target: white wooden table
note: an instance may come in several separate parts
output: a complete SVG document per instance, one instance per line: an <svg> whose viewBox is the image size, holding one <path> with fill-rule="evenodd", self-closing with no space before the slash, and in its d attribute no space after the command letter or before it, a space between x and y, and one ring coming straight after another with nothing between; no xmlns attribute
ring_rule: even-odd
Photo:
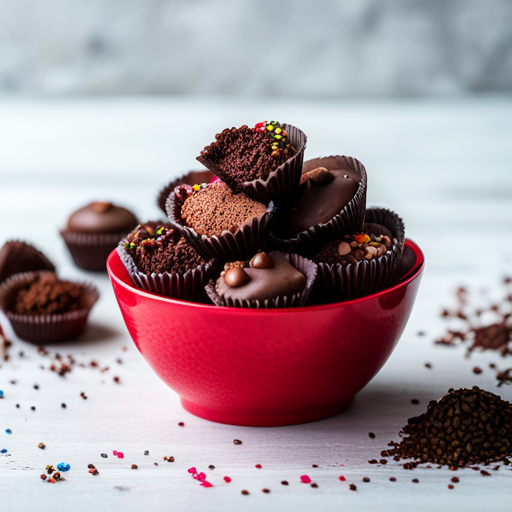
<svg viewBox="0 0 512 512"><path fill-rule="evenodd" d="M50 353L69 354L88 365L93 359L109 371L79 367L63 378L48 370L49 362L33 345L16 339L3 316L0 321L13 341L11 360L0 367L0 388L6 396L0 403L0 447L9 451L0 456L0 511L207 510L212 511L309 510L509 510L512 497L512 471L504 468L487 479L470 469L457 472L461 481L453 491L446 488L453 473L445 469L417 469L410 473L393 462L379 468L366 462L379 455L410 417L424 411L429 400L441 398L449 389L477 384L512 401L512 387L498 387L489 362L511 367L494 354L478 353L466 360L464 347L449 349L432 344L447 326L438 316L441 309L454 303L453 292L461 284L497 295L501 277L512 272L512 98L465 99L453 100L340 102L258 101L204 99L0 100L0 244L15 237L34 243L55 262L62 277L94 280L103 295L91 315L89 330L79 341L49 348ZM196 167L195 157L221 128L256 122L269 117L300 126L309 136L306 158L336 153L356 156L366 165L369 176L368 204L390 207L403 215L408 234L426 253L427 266L413 315L398 347L378 376L360 393L351 409L336 417L304 425L276 428L247 428L211 423L183 411L178 396L154 375L134 347L125 328L106 275L89 274L74 267L57 232L71 211L93 199L107 199L131 207L143 220L161 217L154 200L156 193L171 177ZM72 465L65 482L53 485L39 481L46 465L63 461ZM204 489L186 470L193 466L206 473L214 488ZM319 488L300 483L302 474L308 474ZM96 465L100 475L88 474L88 463ZM479 376L471 371L476 364L485 371ZM113 450L123 451L124 460L113 457ZM358 492L349 492L348 483L356 483ZM165 456L175 456L174 464L161 459Z"/></svg>

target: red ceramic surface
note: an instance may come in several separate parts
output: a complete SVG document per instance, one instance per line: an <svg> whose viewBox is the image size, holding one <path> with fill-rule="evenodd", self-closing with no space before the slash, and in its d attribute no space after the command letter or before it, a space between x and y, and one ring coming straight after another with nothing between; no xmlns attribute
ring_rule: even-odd
<svg viewBox="0 0 512 512"><path fill-rule="evenodd" d="M212 306L165 298L135 288L115 251L110 254L107 267L116 297L129 332L141 354L161 379L180 395L183 405L189 412L212 421L249 426L272 426L292 424L321 419L340 412L349 407L355 396L377 373L393 351L406 325L417 293L424 264L423 252L408 239L405 244L415 253L416 261L412 269L395 287L355 300L333 304L281 310L250 310Z"/></svg>

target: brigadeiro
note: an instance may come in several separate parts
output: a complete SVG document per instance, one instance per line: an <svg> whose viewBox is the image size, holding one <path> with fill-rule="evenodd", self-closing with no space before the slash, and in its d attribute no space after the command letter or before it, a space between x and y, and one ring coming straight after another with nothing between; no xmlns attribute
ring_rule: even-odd
<svg viewBox="0 0 512 512"><path fill-rule="evenodd" d="M198 184L193 186L181 185L169 196L166 206L167 214L172 225L183 234L187 241L201 254L206 258L215 258L222 262L247 259L263 246L267 238L274 208L273 203L267 205L249 197L243 193L236 193L220 180L207 184Z"/></svg>
<svg viewBox="0 0 512 512"><path fill-rule="evenodd" d="M405 228L402 220L397 214L386 209L372 208L367 210L366 215L367 222L365 231L340 236L320 247L312 259L318 264L318 277L315 285L314 296L315 301L325 302L340 301L363 296L386 288L393 285L398 281L405 236Z"/></svg>
<svg viewBox="0 0 512 512"><path fill-rule="evenodd" d="M94 285L90 283L78 283L59 279L53 272L45 271L14 274L0 285L0 307L4 312L11 324L16 335L23 340L39 343L48 343L72 340L78 337L85 329L89 312L99 297L99 293Z"/></svg>
<svg viewBox="0 0 512 512"><path fill-rule="evenodd" d="M259 252L249 261L238 261L225 264L224 270L216 281L211 281L206 288L208 294L216 305L243 308L279 308L304 306L316 277L316 265L311 261L296 254L286 254L274 251L269 253Z"/></svg>
<svg viewBox="0 0 512 512"><path fill-rule="evenodd" d="M67 226L61 233L76 265L86 270L101 271L106 271L106 261L110 252L116 248L119 242L123 238L138 224L138 220L132 212L122 207L114 205L110 202L103 202L95 201L74 212L67 221Z"/></svg>
<svg viewBox="0 0 512 512"><path fill-rule="evenodd" d="M119 245L118 251L123 262L134 283L137 287L153 293L179 299L201 301L206 297L204 287L209 281L213 267L214 260L206 260L190 245L186 241L180 232L169 224L154 222L148 222L137 226Z"/></svg>
<svg viewBox="0 0 512 512"><path fill-rule="evenodd" d="M331 156L309 160L304 163L299 191L281 210L277 217L273 234L277 248L284 250L306 253L319 244L340 234L359 232L363 229L366 207L367 174L364 166L355 158L344 156Z"/></svg>
<svg viewBox="0 0 512 512"><path fill-rule="evenodd" d="M51 261L40 251L31 245L25 242L17 240L10 240L5 243L0 250L0 282L17 273L44 270L54 272L55 268Z"/></svg>
<svg viewBox="0 0 512 512"><path fill-rule="evenodd" d="M173 180L161 189L157 197L157 205L165 214L166 212L165 204L169 196L174 190L178 186L182 184L189 185L191 186L198 183L207 183L211 181L214 176L212 172L206 169L207 170L201 170L191 171Z"/></svg>
<svg viewBox="0 0 512 512"><path fill-rule="evenodd" d="M265 202L272 200L276 203L281 202L298 188L302 170L303 156L307 138L303 132L294 126L271 121L258 123L253 129L245 125L238 128L227 128L217 135L215 141L205 148L197 159L232 189L246 193L250 196Z"/></svg>

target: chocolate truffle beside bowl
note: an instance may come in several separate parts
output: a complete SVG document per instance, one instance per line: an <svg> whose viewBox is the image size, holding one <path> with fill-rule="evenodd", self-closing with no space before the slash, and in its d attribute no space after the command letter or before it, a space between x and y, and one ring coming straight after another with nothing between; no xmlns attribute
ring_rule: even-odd
<svg viewBox="0 0 512 512"><path fill-rule="evenodd" d="M72 340L81 335L86 326L88 316L90 311L99 297L99 293L94 285L90 283L78 283L59 279L53 272L45 271L14 274L0 285L0 307L10 322L16 335L23 340L39 343L50 343Z"/></svg>
<svg viewBox="0 0 512 512"><path fill-rule="evenodd" d="M367 174L363 165L355 158L344 156L328 156L330 157L317 158L304 162L300 186L296 194L290 198L277 215L272 234L276 246L281 250L309 253L315 246L340 234L354 233L363 229L366 207Z"/></svg>
<svg viewBox="0 0 512 512"><path fill-rule="evenodd" d="M105 271L106 260L110 252L117 247L119 241L123 238L138 224L138 220L133 213L125 208L115 205L109 202L103 202L95 201L74 212L68 219L66 228L60 232L76 265L86 270L99 271Z"/></svg>
<svg viewBox="0 0 512 512"><path fill-rule="evenodd" d="M208 281L213 270L214 260L206 260L190 245L186 241L180 232L167 223L147 222L137 226L119 245L117 250L136 287L167 297L202 302L207 299L204 288Z"/></svg>
<svg viewBox="0 0 512 512"><path fill-rule="evenodd" d="M222 262L248 259L263 246L268 234L274 209L273 202L267 205L255 200L244 194L234 192L222 182L217 180L211 183L192 186L181 185L169 196L166 206L167 213L171 224L182 233L188 242L205 258L215 258Z"/></svg>
<svg viewBox="0 0 512 512"><path fill-rule="evenodd" d="M9 240L4 244L0 250L0 283L9 277L18 273L42 270L55 271L55 267L51 261L40 251L33 246L25 242L17 240Z"/></svg>

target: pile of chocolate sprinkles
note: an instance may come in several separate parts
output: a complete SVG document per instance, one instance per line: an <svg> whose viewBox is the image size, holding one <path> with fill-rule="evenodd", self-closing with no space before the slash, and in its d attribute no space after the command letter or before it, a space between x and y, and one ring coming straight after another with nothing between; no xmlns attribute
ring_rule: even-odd
<svg viewBox="0 0 512 512"><path fill-rule="evenodd" d="M424 414L409 419L407 424L399 434L404 437L400 443L392 442L387 445L392 447L380 453L384 457L393 457L394 461L409 460L403 467L410 470L422 463L433 463L454 468L466 467L473 464L487 464L495 462L501 462L508 465L512 456L512 405L494 394L475 386L471 389L462 388L458 390L452 390L437 402L432 401Z"/></svg>

